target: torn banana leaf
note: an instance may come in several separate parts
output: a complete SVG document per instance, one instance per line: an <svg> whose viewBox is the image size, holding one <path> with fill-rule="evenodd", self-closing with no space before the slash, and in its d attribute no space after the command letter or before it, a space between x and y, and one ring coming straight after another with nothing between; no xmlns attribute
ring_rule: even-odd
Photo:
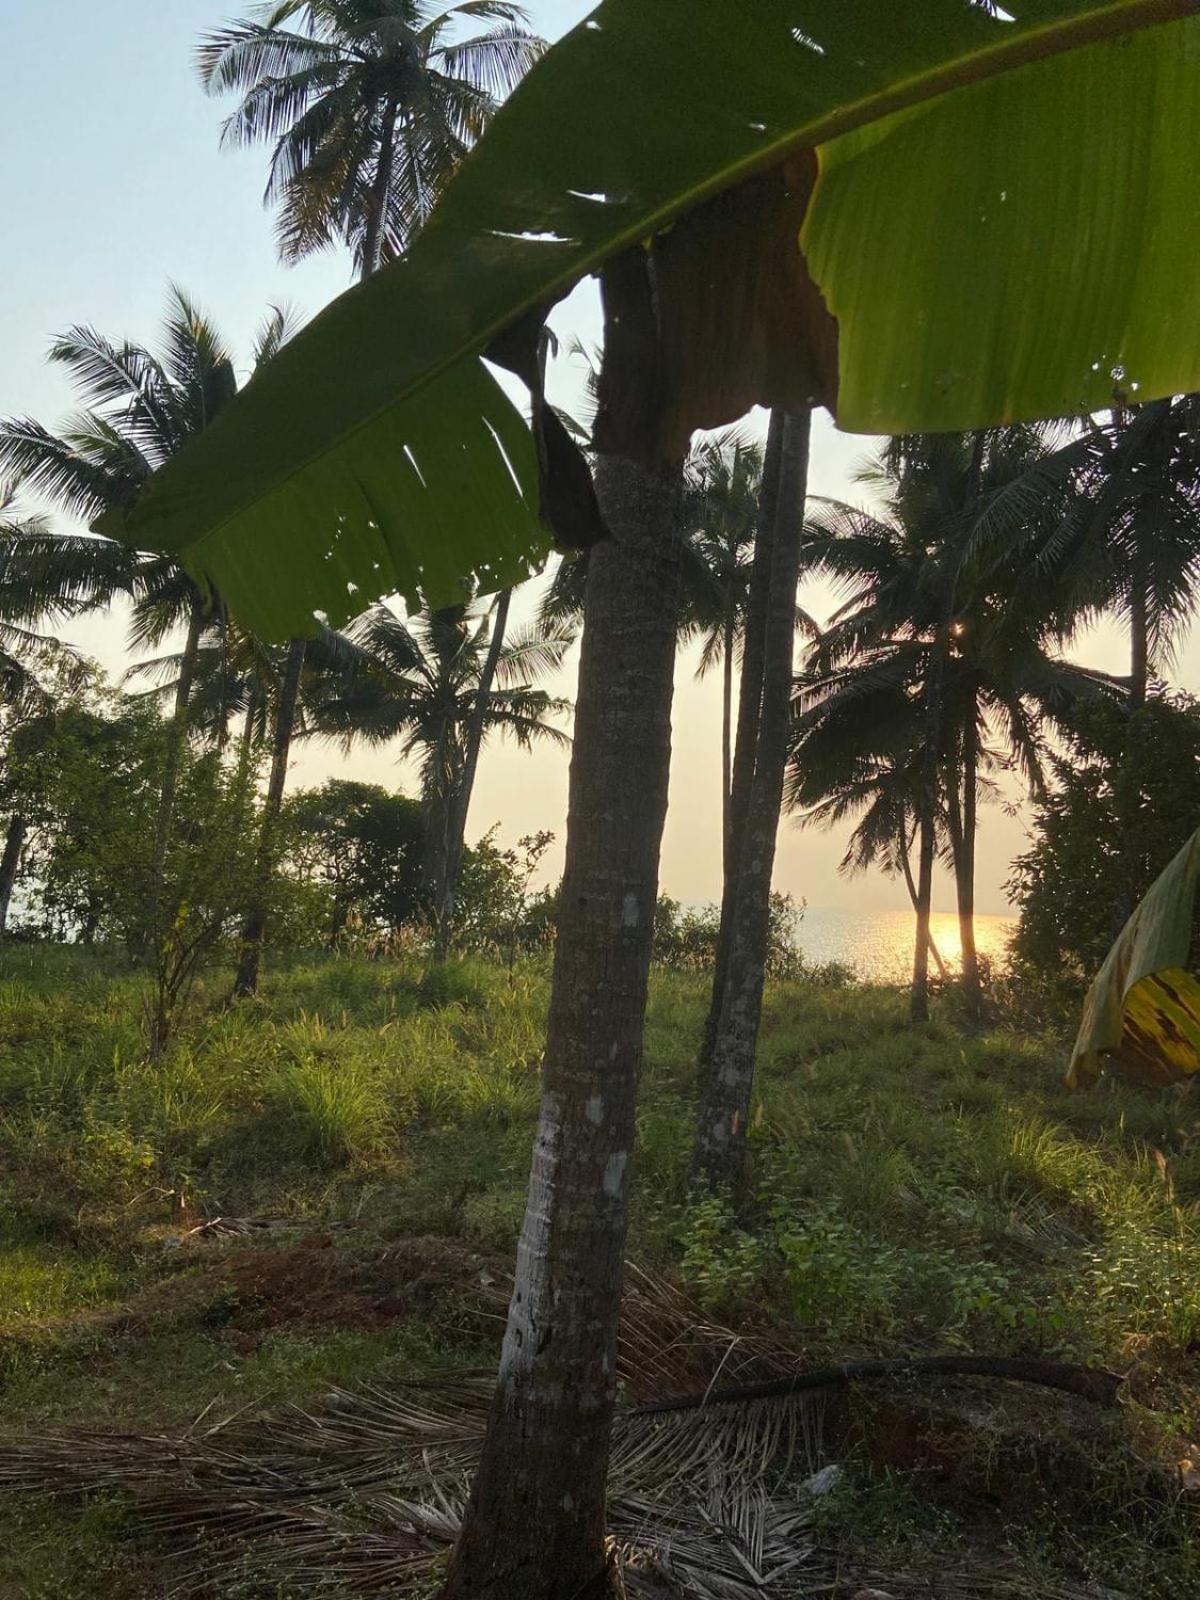
<svg viewBox="0 0 1200 1600"><path fill-rule="evenodd" d="M502 109L406 256L332 304L166 469L119 531L133 543L174 554L215 580L245 623L272 638L302 630L319 608L335 623L390 589L442 603L459 597L458 579L474 572L490 587L519 576L549 548L536 506L539 462L519 413L482 367L480 355L539 318L583 276L652 239L670 285L654 382L669 426L641 431L637 395L609 396L606 447L651 459L676 450L690 428L730 420L755 400L824 398L848 428L945 429L1106 404L1118 382L1144 397L1200 387L1200 206L1200 40L1191 0L1024 0L1014 15L976 0L860 0L654 0L608 0L546 55ZM555 532L569 543L571 512L558 498Z"/></svg>
<svg viewBox="0 0 1200 1600"><path fill-rule="evenodd" d="M1200 869L1200 831L1196 832L1165 869L1134 912L1107 957L1089 993L1066 1079L1075 1088L1094 1083L1107 1068L1128 1081L1159 1086L1174 1083L1200 1070L1200 983L1189 969Z"/></svg>

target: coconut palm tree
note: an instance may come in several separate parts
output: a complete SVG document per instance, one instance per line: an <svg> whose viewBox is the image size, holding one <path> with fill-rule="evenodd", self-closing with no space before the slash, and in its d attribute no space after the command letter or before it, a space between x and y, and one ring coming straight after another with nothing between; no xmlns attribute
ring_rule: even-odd
<svg viewBox="0 0 1200 1600"><path fill-rule="evenodd" d="M154 473L211 423L238 390L237 370L231 350L208 318L181 288L171 285L159 353L129 342L116 343L89 326L76 326L52 344L50 359L66 367L86 406L58 435L29 417L0 421L0 467L14 474L22 486L70 517L92 524L105 514L129 509ZM99 607L124 594L132 601L129 643L136 650L156 647L181 629L186 633L175 682L174 705L165 755L151 889L153 899L161 882L181 755L188 730L190 702L205 633L219 637L230 621L219 593L169 556L142 554L113 539L53 532L41 524L26 531L10 553L11 580L25 588L32 615L70 605ZM255 369L271 358L292 331L289 312L272 307L257 336L252 357Z"/></svg>
<svg viewBox="0 0 1200 1600"><path fill-rule="evenodd" d="M1119 400L1109 417L1092 421L1080 439L1069 441L1042 468L1069 473L1072 493L1057 527L1028 546L1041 571L1070 569L1078 605L1093 614L1111 612L1128 628L1130 644L1129 705L1135 711L1143 705L1154 669L1167 665L1193 615L1200 578L1200 395L1187 395L1131 406Z"/></svg>
<svg viewBox="0 0 1200 1600"><path fill-rule="evenodd" d="M978 799L997 769L1014 767L1035 790L1042 783L1041 731L1046 721L1064 717L1080 695L1113 691L1114 679L1059 660L1052 649L1072 628L1078 602L1071 587L1010 558L1000 530L1019 517L1026 538L1045 537L1062 516L1068 482L1047 471L1042 481L1060 486L1039 503L1011 492L1048 453L1046 430L1021 426L974 434L907 437L892 440L861 477L883 495L880 514L834 502L824 502L809 519L808 559L843 585L847 598L811 651L798 691L790 794L794 803L837 815L825 802L838 793L857 799L885 779L884 802L875 820L899 843L897 816L914 815L919 845L913 1017L924 1017L934 857L944 848L954 867L962 949L962 985L969 1013L977 1013L981 999L974 935L975 836Z"/></svg>
<svg viewBox="0 0 1200 1600"><path fill-rule="evenodd" d="M734 732L734 690L745 625L762 484L763 446L740 426L698 438L686 461L683 509L684 543L678 625L680 642L700 644L696 676L702 679L719 666L722 673L722 816L725 865L729 863ZM549 624L582 617L587 559L586 550L561 561L542 601L541 616ZM806 637L816 636L815 622L801 607L796 607L796 630ZM589 389L595 389L595 367L579 345L575 350L590 361ZM586 428L573 424L582 437Z"/></svg>
<svg viewBox="0 0 1200 1600"><path fill-rule="evenodd" d="M13 512L13 491L0 487L0 751L11 752L21 729L51 714L61 698L82 689L95 669L72 646L42 630L47 618L65 619L79 610L79 603L62 596L54 606L43 606L32 599L16 556L28 541L45 539L49 530L42 518L22 518ZM0 855L0 938L5 934L7 918L30 824L23 805L10 792L7 797L9 814ZM0 765L0 789L8 787L2 783L4 767Z"/></svg>
<svg viewBox="0 0 1200 1600"><path fill-rule="evenodd" d="M522 8L505 0L473 0L440 8L420 0L281 0L257 7L253 20L233 22L203 38L198 54L201 80L212 94L237 93L242 101L223 127L223 141L232 147L265 142L274 146L265 203L278 206L281 255L290 262L339 241L351 247L362 278L403 252L412 233L423 223L450 175L483 131L501 98L512 89L545 48L527 29ZM483 31L463 32L479 23Z"/></svg>
<svg viewBox="0 0 1200 1600"><path fill-rule="evenodd" d="M516 632L492 655L493 621L490 613L459 607L404 621L382 603L369 609L340 635L345 653L342 676L328 679L324 699L309 707L313 730L349 743L360 737L377 746L399 740L401 759L416 759L426 820L422 897L441 940L446 905L453 909L453 883L447 883L462 857L455 829L465 824L474 772L471 754L494 733L509 734L524 750L541 741L567 746L568 738L550 719L569 711L569 703L532 686L538 676L560 665L575 635L566 624L548 631L537 625ZM491 669L494 685L481 697L478 686Z"/></svg>
<svg viewBox="0 0 1200 1600"><path fill-rule="evenodd" d="M1080 438L1064 446L1046 468L1069 474L1072 492L1068 507L1049 537L1040 536L1026 552L1038 572L1068 575L1080 608L1090 615L1113 614L1128 628L1130 655L1127 695L1128 720L1124 773L1118 781L1118 806L1126 865L1124 890L1112 908L1114 937L1130 914L1138 897L1137 778L1145 739L1152 736L1143 716L1150 681L1169 663L1194 611L1200 575L1200 397L1192 394L1132 405L1120 394L1107 418L1093 419Z"/></svg>

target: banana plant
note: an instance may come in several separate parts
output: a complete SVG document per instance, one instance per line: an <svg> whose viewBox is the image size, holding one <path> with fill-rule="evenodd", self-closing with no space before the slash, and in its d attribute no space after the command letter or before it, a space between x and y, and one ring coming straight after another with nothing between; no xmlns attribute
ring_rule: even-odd
<svg viewBox="0 0 1200 1600"><path fill-rule="evenodd" d="M1066 1080L1071 1087L1091 1086L1107 1069L1130 1081L1159 1086L1176 1083L1200 1071L1200 983L1192 969L1197 892L1200 882L1200 830L1196 831L1159 876L1120 933L1090 989Z"/></svg>
<svg viewBox="0 0 1200 1600"><path fill-rule="evenodd" d="M119 521L124 534L208 572L257 632L282 639L303 629L318 609L335 625L388 591L452 604L469 573L485 591L505 587L542 561L551 541L582 543L603 531L568 443L537 391L536 336L548 309L586 275L653 238L658 292L658 416L650 423L636 393L602 393L596 442L639 459L670 459L691 428L731 422L755 402L788 406L823 399L843 427L874 432L965 428L1105 407L1117 389L1143 399L1200 387L1200 347L1182 332L1200 322L1200 214L1193 202L1200 176L1200 0L1025 0L1016 16L981 0L929 0L919 7L831 0L748 0L732 28L723 0L606 0L526 77L458 173L408 254L330 305ZM533 431L481 356L511 365L534 388Z"/></svg>

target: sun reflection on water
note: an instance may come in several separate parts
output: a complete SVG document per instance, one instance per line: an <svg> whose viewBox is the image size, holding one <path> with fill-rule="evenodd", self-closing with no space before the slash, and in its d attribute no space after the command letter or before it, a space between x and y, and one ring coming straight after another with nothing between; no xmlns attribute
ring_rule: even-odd
<svg viewBox="0 0 1200 1600"><path fill-rule="evenodd" d="M831 908L807 908L797 932L797 945L809 963L836 961L853 967L860 977L874 982L905 982L911 972L915 931L915 915L902 909L862 912ZM976 918L977 947L981 955L1000 966L1007 959L1007 944L1015 925L1011 918L982 914ZM957 915L941 912L933 914L932 931L936 945L949 970L957 972L961 956Z"/></svg>

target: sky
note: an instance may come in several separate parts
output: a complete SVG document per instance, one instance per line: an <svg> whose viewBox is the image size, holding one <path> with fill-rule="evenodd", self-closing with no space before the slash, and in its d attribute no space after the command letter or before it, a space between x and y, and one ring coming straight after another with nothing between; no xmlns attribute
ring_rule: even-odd
<svg viewBox="0 0 1200 1600"><path fill-rule="evenodd" d="M307 319L350 284L349 257L334 251L289 268L277 262L272 219L262 206L267 151L221 151L218 130L229 105L205 97L194 72L193 55L198 36L249 7L215 0L121 0L118 6L97 7L92 0L7 0L4 10L7 71L0 99L0 208L6 245L0 281L0 416L30 415L53 427L69 414L74 400L63 376L45 361L49 339L76 323L90 323L111 336L153 342L169 281L178 281L204 306L237 350L246 352L268 305L286 303ZM696 683L694 655L682 656L677 677L671 798L663 851L663 890L687 902L714 899L720 888L719 674ZM558 835L546 872L559 870L566 812L567 757L551 750L528 755L497 742L482 759L468 834L475 836L498 822L505 843L543 828ZM891 908L907 904L904 888L876 874L848 880L838 873L844 838L801 828L785 819L781 829L776 885L814 907ZM1007 866L1028 840L1024 816L993 805L981 813L978 905L982 912L1004 912ZM852 474L872 441L838 433L823 414L815 427L810 493L861 499ZM390 753L309 746L295 760L293 783L312 784L334 774L403 786L408 778ZM80 623L70 636L117 675L127 663L120 613ZM555 331L594 344L600 329L594 289L585 284L554 314ZM587 14L587 0L529 0L533 26L552 40ZM1083 643L1079 658L1114 671L1123 670L1124 651L1118 630L1105 625ZM808 583L800 602L821 619L836 601L823 584ZM1196 688L1200 651L1189 642L1175 674L1184 687ZM569 402L578 374L568 369L554 379L556 396ZM550 689L573 694L574 658ZM944 878L937 887L938 909L951 910L952 890Z"/></svg>

